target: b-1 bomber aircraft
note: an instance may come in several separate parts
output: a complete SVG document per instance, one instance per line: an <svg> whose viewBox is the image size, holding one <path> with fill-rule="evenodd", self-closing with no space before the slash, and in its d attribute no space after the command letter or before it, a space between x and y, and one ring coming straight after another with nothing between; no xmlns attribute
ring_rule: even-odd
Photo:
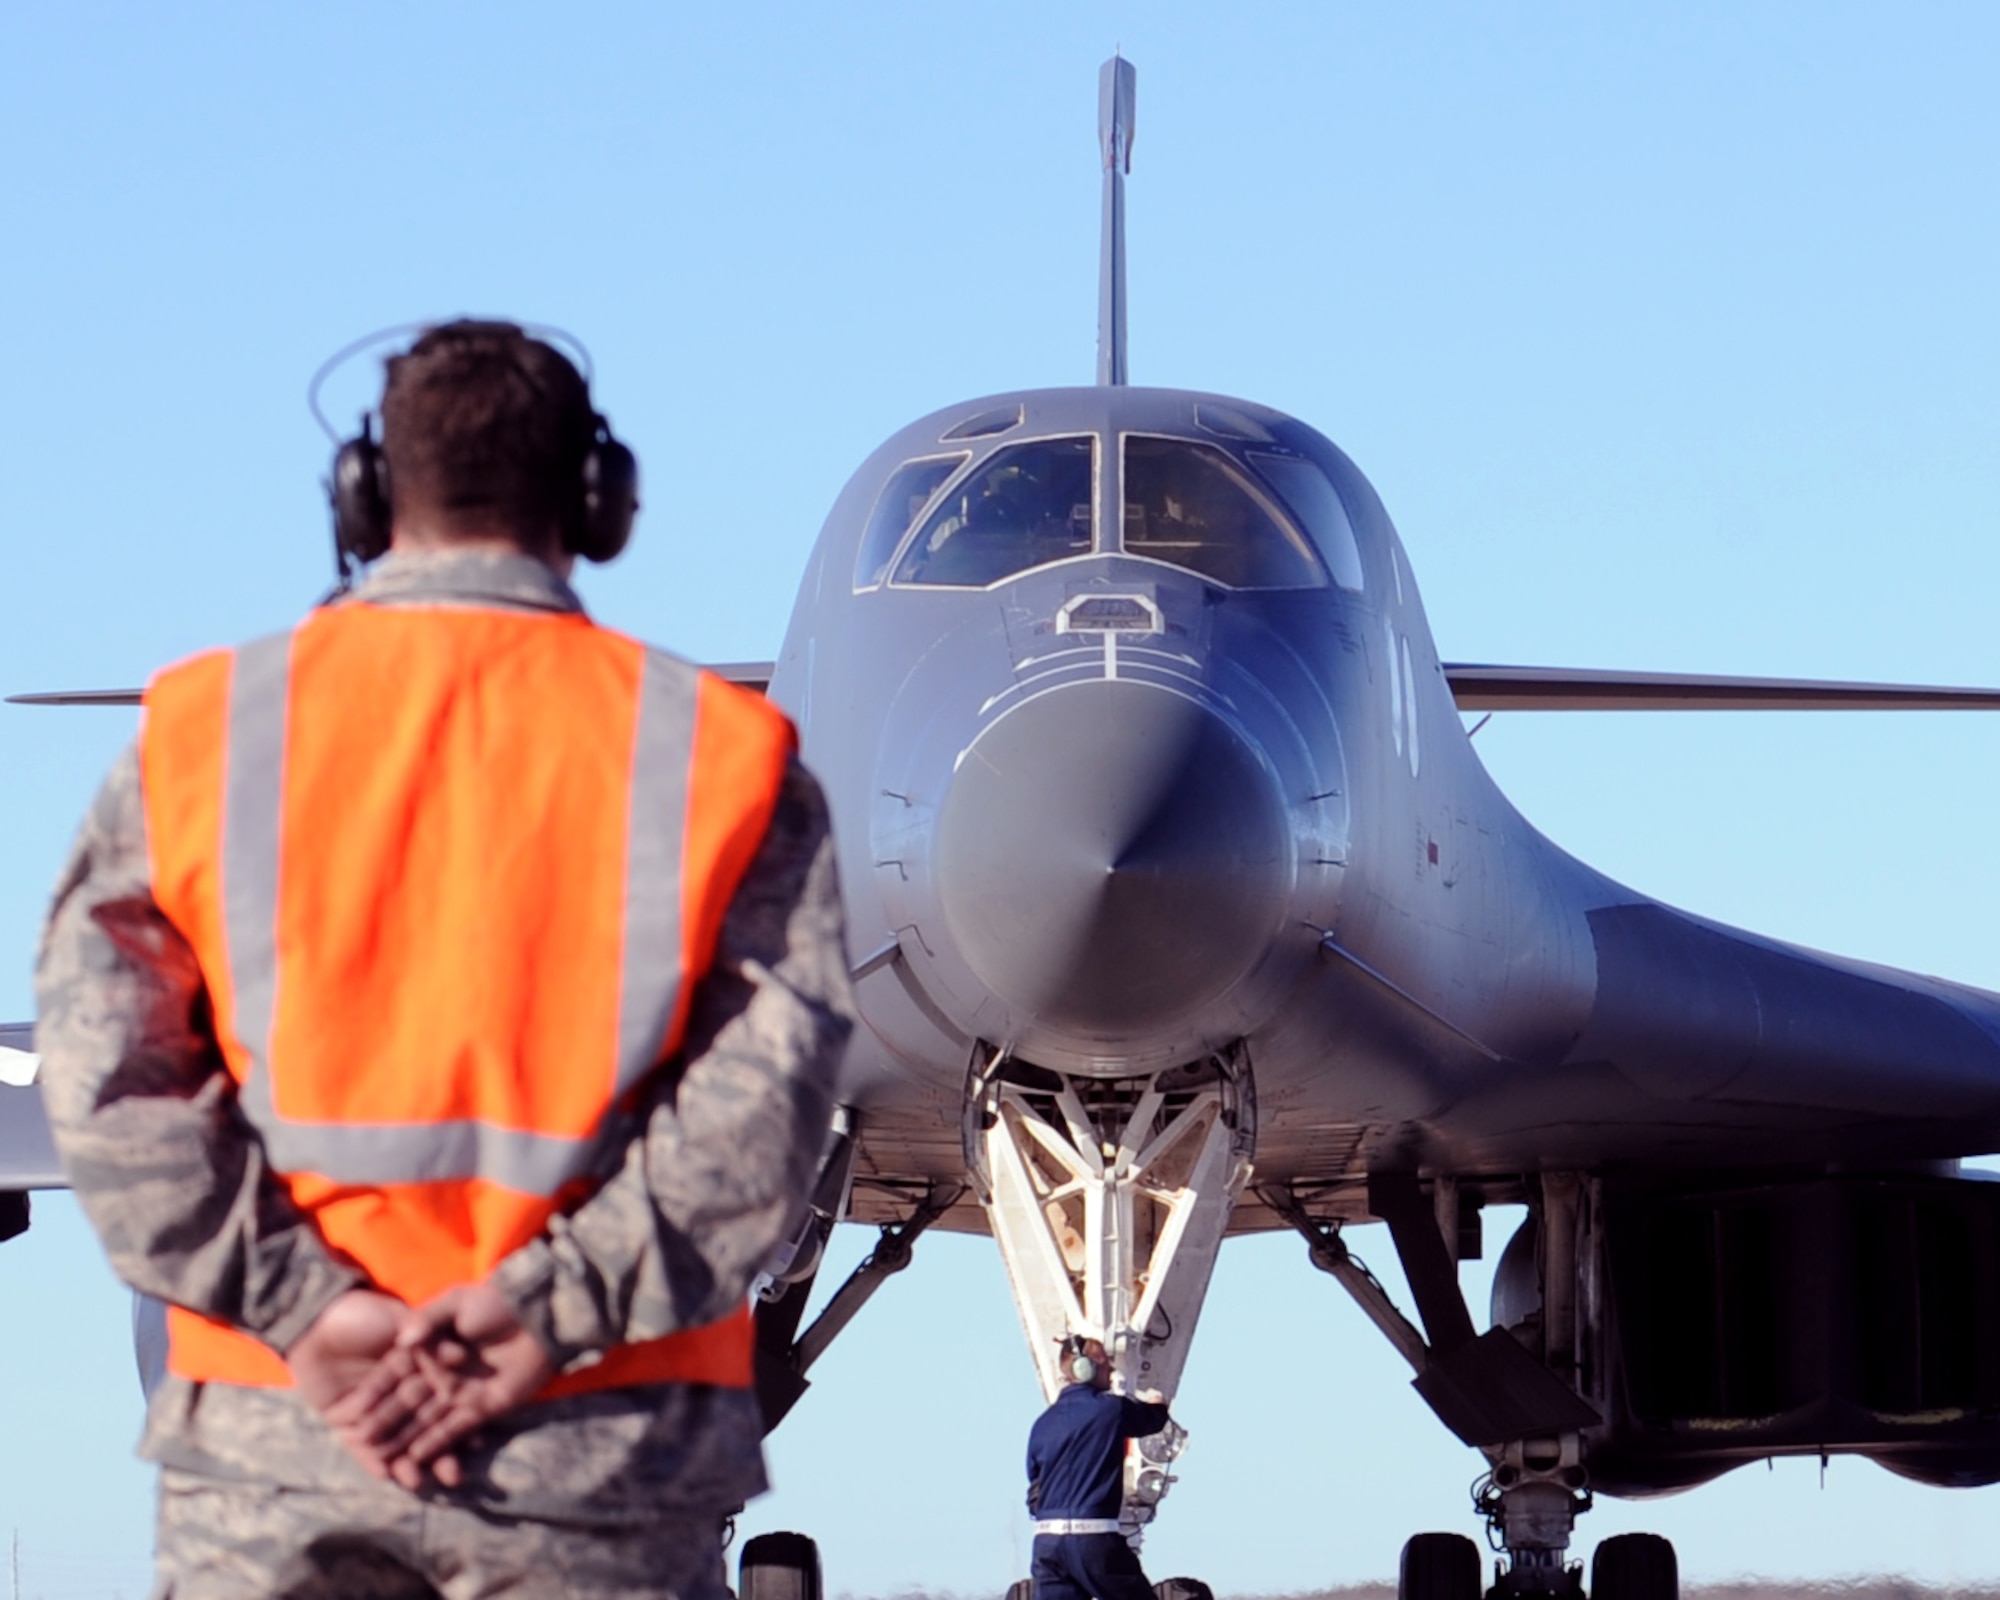
<svg viewBox="0 0 2000 1600"><path fill-rule="evenodd" d="M1960 1176L1959 1159L2000 1150L2000 994L1800 949L1675 910L1609 880L1538 834L1488 778L1459 714L1498 709L2000 708L2000 692L1443 664L1392 521L1359 468L1305 422L1244 400L1127 383L1123 217L1136 77L1115 59L1101 77L1104 225L1098 384L992 396L945 408L899 431L855 472L818 536L778 660L738 670L792 714L833 805L861 1012L813 1211L759 1292L759 1389L772 1426L799 1399L814 1361L930 1227L991 1234L1003 1258L1044 1390L1054 1394L1061 1335L1102 1337L1121 1388L1175 1392L1225 1239L1293 1229L1406 1359L1439 1421L1488 1459L1477 1502L1503 1555L1496 1594L1581 1595L1586 1576L1567 1559L1574 1518L1592 1498L1684 1487L1769 1455L1850 1452L1939 1486L2000 1481L2000 1187ZM1593 1600L1674 1600L1676 1557L1664 1539L1629 1533L1599 1545L1587 1585ZM1402 1600L1476 1600L1487 1584L1470 1538L1424 1532L1403 1549ZM1456 1277L1490 1204L1525 1205L1528 1218L1500 1253L1488 1331L1478 1334ZM881 1229L875 1251L800 1331L829 1233L843 1220ZM1158 1511L1180 1435L1139 1441L1128 1462L1124 1522L1135 1536ZM1386 1221L1415 1304L1412 1321L1344 1247L1345 1227ZM811 1542L776 1534L745 1549L744 1591L798 1593ZM0 1091L0 1181L35 1182L27 1091Z"/></svg>

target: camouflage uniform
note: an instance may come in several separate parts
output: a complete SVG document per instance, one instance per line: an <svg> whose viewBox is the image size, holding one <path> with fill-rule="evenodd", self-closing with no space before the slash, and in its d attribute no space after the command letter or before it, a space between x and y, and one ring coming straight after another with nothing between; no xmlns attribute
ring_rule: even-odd
<svg viewBox="0 0 2000 1600"><path fill-rule="evenodd" d="M167 1377L153 1394L141 1453L163 1465L159 1574L166 1592L187 1595L271 1593L617 1594L720 1593L719 1518L765 1488L755 1395L698 1385L651 1384L530 1405L488 1424L464 1447L465 1486L414 1497L369 1476L295 1393ZM611 1345L654 1338L727 1315L798 1216L828 1132L836 1065L852 1019L832 844L819 786L794 762L766 837L726 916L713 966L696 993L681 1059L652 1083L620 1166L592 1196L502 1263L495 1278L563 1372L588 1364ZM45 927L36 974L43 1094L70 1180L120 1275L137 1289L245 1328L282 1353L361 1274L327 1247L269 1171L214 1041L205 988L189 944L153 902L136 747L118 760L83 824ZM385 558L353 595L366 602L580 611L574 592L539 561L465 554ZM311 1552L320 1550L347 1575L307 1581Z"/></svg>

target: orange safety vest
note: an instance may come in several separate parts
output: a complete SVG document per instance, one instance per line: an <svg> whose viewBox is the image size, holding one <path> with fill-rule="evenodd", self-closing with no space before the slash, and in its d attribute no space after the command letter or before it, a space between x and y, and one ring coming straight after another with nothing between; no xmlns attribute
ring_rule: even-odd
<svg viewBox="0 0 2000 1600"><path fill-rule="evenodd" d="M200 961L222 1054L278 1179L327 1240L385 1290L413 1304L476 1280L593 1190L620 1158L629 1132L621 1114L683 1038L690 994L711 963L725 911L767 831L795 740L790 723L761 698L576 615L355 603L316 612L291 632L170 666L148 686L140 752L153 894ZM748 1308L715 1324L611 1350L599 1364L554 1380L547 1396L665 1380L750 1386L752 1343ZM275 1387L293 1381L281 1357L244 1331L177 1308L170 1313L170 1370L190 1379Z"/></svg>

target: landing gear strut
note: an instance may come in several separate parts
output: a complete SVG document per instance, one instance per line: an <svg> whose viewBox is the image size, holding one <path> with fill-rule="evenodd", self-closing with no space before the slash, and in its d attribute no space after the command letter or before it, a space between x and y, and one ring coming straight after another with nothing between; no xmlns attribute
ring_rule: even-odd
<svg viewBox="0 0 2000 1600"><path fill-rule="evenodd" d="M1566 1561L1575 1518L1593 1504L1576 1434L1554 1440L1511 1443L1497 1451L1495 1465L1474 1488L1474 1506L1487 1520L1490 1543L1507 1554L1507 1565L1494 1584L1495 1596L1581 1596L1581 1570Z"/></svg>
<svg viewBox="0 0 2000 1600"><path fill-rule="evenodd" d="M1102 1339L1112 1360L1112 1386L1120 1392L1155 1390L1172 1399L1229 1218L1249 1175L1255 1132L1255 1098L1249 1062L1239 1049L1141 1076L1092 1078L1056 1073L981 1045L970 1066L964 1136L970 1172L1004 1262L1046 1398L1052 1399L1065 1381L1058 1368L1058 1341L1079 1332ZM1122 1523L1134 1546L1170 1486L1186 1433L1171 1423L1162 1433L1135 1442L1126 1462Z"/></svg>
<svg viewBox="0 0 2000 1600"><path fill-rule="evenodd" d="M1456 1277L1462 1224L1458 1186L1446 1175L1433 1178L1428 1196L1413 1174L1375 1174L1369 1181L1369 1211L1387 1223L1423 1326L1421 1330L1400 1312L1380 1283L1345 1249L1338 1220L1315 1214L1309 1196L1277 1188L1260 1189L1259 1197L1307 1239L1313 1265L1335 1277L1416 1371L1415 1389L1454 1433L1486 1454L1491 1467L1474 1488L1474 1503L1502 1560L1488 1594L1497 1600L1583 1597L1583 1567L1567 1560L1575 1518L1592 1506L1584 1445L1599 1413L1589 1402L1603 1307L1596 1185L1577 1173L1551 1172L1536 1181L1527 1281L1513 1284L1516 1315L1476 1335ZM1604 1542L1592 1567L1591 1600L1678 1600L1677 1570L1671 1545L1653 1535L1624 1535ZM1473 1541L1451 1533L1418 1534L1404 1546L1398 1600L1482 1600L1481 1557Z"/></svg>

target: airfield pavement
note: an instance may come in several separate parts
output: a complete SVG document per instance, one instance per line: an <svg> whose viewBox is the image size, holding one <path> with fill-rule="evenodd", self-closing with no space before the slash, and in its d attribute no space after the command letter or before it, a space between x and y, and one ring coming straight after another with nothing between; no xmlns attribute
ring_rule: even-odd
<svg viewBox="0 0 2000 1600"><path fill-rule="evenodd" d="M1779 1580L1749 1578L1718 1584L1682 1584L1680 1592L1682 1600L2000 1600L2000 1585L1983 1584L1963 1587L1927 1586L1892 1576L1879 1575L1816 1583L1789 1583ZM1386 1582L1347 1586L1286 1596L1228 1597L1224 1600L1397 1600L1395 1583Z"/></svg>
<svg viewBox="0 0 2000 1600"><path fill-rule="evenodd" d="M1885 1574L1813 1583L1790 1583L1775 1579L1749 1578L1714 1584L1682 1584L1680 1600L2000 1600L2000 1584L1925 1585ZM1396 1600L1396 1584L1388 1581L1290 1593L1240 1596L1218 1591L1218 1600ZM910 1591L873 1600L975 1600L970 1596ZM841 1593L834 1600L864 1600L857 1596Z"/></svg>

